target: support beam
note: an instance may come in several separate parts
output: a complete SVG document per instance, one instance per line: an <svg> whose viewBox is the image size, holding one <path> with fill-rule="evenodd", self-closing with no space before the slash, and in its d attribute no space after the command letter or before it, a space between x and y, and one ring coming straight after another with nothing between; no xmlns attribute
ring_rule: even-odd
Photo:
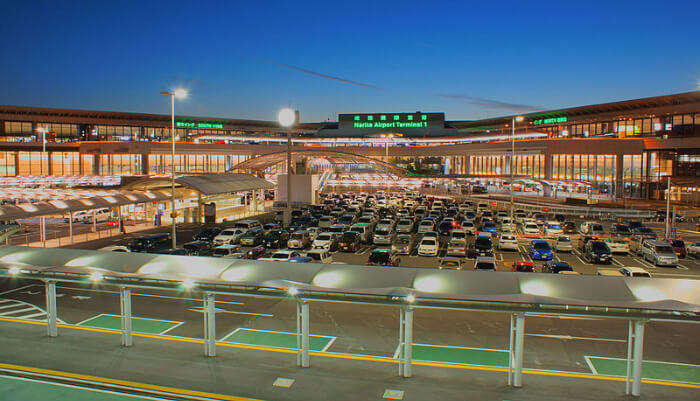
<svg viewBox="0 0 700 401"><path fill-rule="evenodd" d="M72 210L69 214L69 234L70 242L72 245L74 241L73 234L73 214Z"/></svg>
<svg viewBox="0 0 700 401"><path fill-rule="evenodd" d="M205 337L204 341L205 349L205 356L209 356L211 357L216 356L216 343L215 308L215 295L212 293L205 293L204 306L204 331Z"/></svg>
<svg viewBox="0 0 700 401"><path fill-rule="evenodd" d="M513 387L522 387L522 375L524 343L524 331L525 315L521 313L516 313L511 315L509 361L508 384Z"/></svg>
<svg viewBox="0 0 700 401"><path fill-rule="evenodd" d="M409 306L403 306L400 311L399 352L400 352L399 359L399 375L405 378L409 378L412 377L412 372L411 367L412 363L413 313L413 308Z"/></svg>
<svg viewBox="0 0 700 401"><path fill-rule="evenodd" d="M57 337L58 333L57 328L57 322L58 320L57 315L56 292L56 281L52 280L48 280L45 282L46 302L47 324L47 335L50 337Z"/></svg>
<svg viewBox="0 0 700 401"><path fill-rule="evenodd" d="M309 352L310 348L309 335L309 328L310 324L309 320L309 305L307 301L301 299L297 301L297 358L297 366L306 368L310 366Z"/></svg>
<svg viewBox="0 0 700 401"><path fill-rule="evenodd" d="M634 339L633 343L632 364L632 382L631 384L632 390L631 392L632 396L639 396L641 391L643 351L643 344L645 321L635 321L633 329Z"/></svg>
<svg viewBox="0 0 700 401"><path fill-rule="evenodd" d="M131 289L127 287L120 287L120 299L121 321L121 345L125 347L129 347L133 345L132 328L132 316L131 293Z"/></svg>

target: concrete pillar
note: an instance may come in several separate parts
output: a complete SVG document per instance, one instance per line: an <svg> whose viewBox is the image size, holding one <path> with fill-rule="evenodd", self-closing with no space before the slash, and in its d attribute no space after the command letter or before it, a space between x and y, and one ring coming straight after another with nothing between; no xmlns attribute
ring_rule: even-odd
<svg viewBox="0 0 700 401"><path fill-rule="evenodd" d="M141 174L144 175L148 175L149 173L150 166L149 161L149 155L145 153L143 153L139 156L141 156Z"/></svg>
<svg viewBox="0 0 700 401"><path fill-rule="evenodd" d="M310 346L309 339L309 328L310 324L309 319L309 303L303 300L297 300L297 307L297 366L306 368L310 366L309 353Z"/></svg>
<svg viewBox="0 0 700 401"><path fill-rule="evenodd" d="M47 323L47 335L50 337L57 337L58 334L57 329L57 320L58 322L57 314L56 291L56 281L52 280L47 280L45 283L46 303Z"/></svg>
<svg viewBox="0 0 700 401"><path fill-rule="evenodd" d="M631 392L632 396L640 396L641 390L642 373L644 328L646 322L642 321L635 321L633 324L633 331L634 337L632 355L632 384L631 382L632 391Z"/></svg>
<svg viewBox="0 0 700 401"><path fill-rule="evenodd" d="M92 175L100 175L100 155L92 155L93 159L92 168Z"/></svg>
<svg viewBox="0 0 700 401"><path fill-rule="evenodd" d="M121 320L121 345L125 347L129 347L133 345L132 330L132 317L131 294L131 289L127 287L120 287L120 298Z"/></svg>
<svg viewBox="0 0 700 401"><path fill-rule="evenodd" d="M623 175L623 159L624 155L615 155L615 183L614 188L615 198L619 199L624 196Z"/></svg>
<svg viewBox="0 0 700 401"><path fill-rule="evenodd" d="M215 295L211 293L206 293L204 301L204 335L205 356L209 356L211 357L216 356L216 336L215 313Z"/></svg>
<svg viewBox="0 0 700 401"><path fill-rule="evenodd" d="M524 323L525 316L521 313L516 313L511 315L510 333L509 364L508 384L513 387L522 387L522 374L524 343Z"/></svg>
<svg viewBox="0 0 700 401"><path fill-rule="evenodd" d="M544 179L547 180L551 180L553 175L553 158L552 154L548 151L543 155L544 161Z"/></svg>
<svg viewBox="0 0 700 401"><path fill-rule="evenodd" d="M413 313L413 308L409 306L405 306L400 309L399 354L399 375L405 378L410 378L412 375L411 367L412 363Z"/></svg>

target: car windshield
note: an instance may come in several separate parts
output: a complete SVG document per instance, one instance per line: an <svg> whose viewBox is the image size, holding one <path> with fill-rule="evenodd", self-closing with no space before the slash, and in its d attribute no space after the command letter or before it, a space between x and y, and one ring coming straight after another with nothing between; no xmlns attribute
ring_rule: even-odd
<svg viewBox="0 0 700 401"><path fill-rule="evenodd" d="M283 259L285 259L289 257L289 254L287 253L281 252L277 252L272 255L272 258Z"/></svg>
<svg viewBox="0 0 700 401"><path fill-rule="evenodd" d="M462 247L465 245L464 242L464 241L456 239L450 241L449 246L454 247Z"/></svg>
<svg viewBox="0 0 700 401"><path fill-rule="evenodd" d="M659 253L672 253L674 252L671 246L665 245L659 245L655 247L656 252Z"/></svg>
<svg viewBox="0 0 700 401"><path fill-rule="evenodd" d="M603 226L598 224L594 224L596 225L592 225L592 230L595 231L603 231Z"/></svg>
<svg viewBox="0 0 700 401"><path fill-rule="evenodd" d="M537 242L533 244L534 249L539 250L547 251L552 250L547 242Z"/></svg>
<svg viewBox="0 0 700 401"><path fill-rule="evenodd" d="M331 235L327 234L320 234L316 239L316 240L321 241L328 241L332 239Z"/></svg>
<svg viewBox="0 0 700 401"><path fill-rule="evenodd" d="M591 247L594 252L605 253L610 253L610 250L608 246L604 242L596 241L594 243L593 241Z"/></svg>
<svg viewBox="0 0 700 401"><path fill-rule="evenodd" d="M494 263L486 262L477 262L475 268L478 270L494 270L495 268L493 264Z"/></svg>
<svg viewBox="0 0 700 401"><path fill-rule="evenodd" d="M650 274L645 272L635 272L631 274L633 275L631 276L636 277L650 277Z"/></svg>
<svg viewBox="0 0 700 401"><path fill-rule="evenodd" d="M482 249L486 248L490 248L492 247L492 243L490 238L486 237L478 237L475 241L475 247L478 248Z"/></svg>
<svg viewBox="0 0 700 401"><path fill-rule="evenodd" d="M293 233L291 237L293 238L291 239L303 239L304 237L304 233Z"/></svg>
<svg viewBox="0 0 700 401"><path fill-rule="evenodd" d="M381 251L382 252L375 251L370 254L369 261L373 263L385 263L389 261L390 259L390 253Z"/></svg>
<svg viewBox="0 0 700 401"><path fill-rule="evenodd" d="M509 241L515 240L515 237L511 235L502 235L500 240Z"/></svg>
<svg viewBox="0 0 700 401"><path fill-rule="evenodd" d="M435 240L431 239L426 239L421 242L421 245L434 245L436 244Z"/></svg>
<svg viewBox="0 0 700 401"><path fill-rule="evenodd" d="M351 242L355 240L356 236L356 234L352 233L344 233L342 237L342 241L347 242Z"/></svg>
<svg viewBox="0 0 700 401"><path fill-rule="evenodd" d="M216 249L213 251L213 255L220 256L228 255L229 254L229 250L227 249Z"/></svg>
<svg viewBox="0 0 700 401"><path fill-rule="evenodd" d="M220 235L225 236L231 236L236 234L236 231L232 230L225 230L221 232Z"/></svg>
<svg viewBox="0 0 700 401"><path fill-rule="evenodd" d="M431 221L422 221L421 224L423 226L432 226L433 224L433 222Z"/></svg>
<svg viewBox="0 0 700 401"><path fill-rule="evenodd" d="M490 221L488 221L484 223L484 227L493 227L495 226L494 222Z"/></svg>
<svg viewBox="0 0 700 401"><path fill-rule="evenodd" d="M559 224L548 224L547 227L551 229L559 229L561 228Z"/></svg>
<svg viewBox="0 0 700 401"><path fill-rule="evenodd" d="M401 238L397 238L394 242L396 244L402 245L409 244L410 242L410 238L402 237Z"/></svg>
<svg viewBox="0 0 700 401"><path fill-rule="evenodd" d="M538 226L535 224L527 224L524 226L528 229L538 229Z"/></svg>
<svg viewBox="0 0 700 401"><path fill-rule="evenodd" d="M684 247L685 244L684 243L682 240L674 240L670 242L673 247Z"/></svg>
<svg viewBox="0 0 700 401"><path fill-rule="evenodd" d="M466 234L462 231L453 231L452 233L452 237L455 238L465 238L466 236Z"/></svg>
<svg viewBox="0 0 700 401"><path fill-rule="evenodd" d="M624 232L629 231L629 228L627 226L623 225L616 225L616 227L615 227L618 232Z"/></svg>
<svg viewBox="0 0 700 401"><path fill-rule="evenodd" d="M563 236L558 238L558 242L569 242L571 241L569 237Z"/></svg>

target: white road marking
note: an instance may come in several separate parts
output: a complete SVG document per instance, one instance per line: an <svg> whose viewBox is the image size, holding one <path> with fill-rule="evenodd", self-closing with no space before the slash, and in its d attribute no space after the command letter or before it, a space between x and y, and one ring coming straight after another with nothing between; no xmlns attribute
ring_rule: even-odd
<svg viewBox="0 0 700 401"><path fill-rule="evenodd" d="M15 315L13 314L29 311L34 310L34 307L27 307L27 308L15 310L5 311L7 312L0 313L0 316L4 316Z"/></svg>
<svg viewBox="0 0 700 401"><path fill-rule="evenodd" d="M5 291L0 293L0 296L8 294L13 292L18 291L38 285L36 284L31 284L29 285L28 285L10 290Z"/></svg>
<svg viewBox="0 0 700 401"><path fill-rule="evenodd" d="M548 334L525 333L525 335L530 336L538 337L559 339L566 340L581 340L598 341L617 342L626 343L628 340L620 339L603 338L587 337L580 337L568 335Z"/></svg>

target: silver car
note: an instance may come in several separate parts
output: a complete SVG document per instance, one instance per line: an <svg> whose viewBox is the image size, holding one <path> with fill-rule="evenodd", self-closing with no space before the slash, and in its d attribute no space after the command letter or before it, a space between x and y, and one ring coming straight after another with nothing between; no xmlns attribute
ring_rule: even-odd
<svg viewBox="0 0 700 401"><path fill-rule="evenodd" d="M373 237L373 243L376 245L388 245L392 244L394 234L393 230L385 228L379 228L375 230Z"/></svg>
<svg viewBox="0 0 700 401"><path fill-rule="evenodd" d="M412 249L412 236L404 234L401 234L396 236L392 244L391 248L393 253L400 254L404 254L409 255Z"/></svg>

